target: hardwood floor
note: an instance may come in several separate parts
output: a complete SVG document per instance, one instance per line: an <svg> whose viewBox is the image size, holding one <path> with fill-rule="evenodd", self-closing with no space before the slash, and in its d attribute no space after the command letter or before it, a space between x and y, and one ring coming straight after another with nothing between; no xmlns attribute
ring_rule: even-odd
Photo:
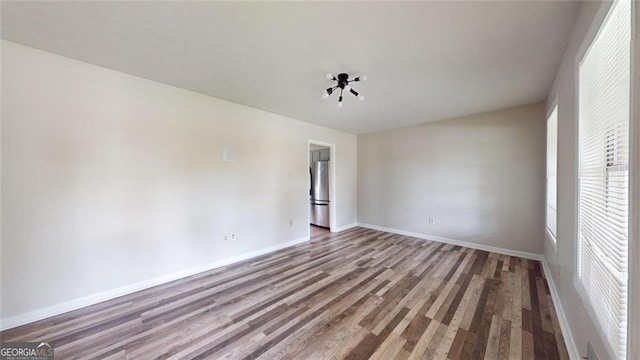
<svg viewBox="0 0 640 360"><path fill-rule="evenodd" d="M310 242L236 264L197 275L0 333L1 341L49 341L54 347L56 359L255 359L569 359L540 262L355 227L345 232L319 235Z"/></svg>
<svg viewBox="0 0 640 360"><path fill-rule="evenodd" d="M313 225L310 225L310 235L312 239L315 237L331 234L329 229Z"/></svg>

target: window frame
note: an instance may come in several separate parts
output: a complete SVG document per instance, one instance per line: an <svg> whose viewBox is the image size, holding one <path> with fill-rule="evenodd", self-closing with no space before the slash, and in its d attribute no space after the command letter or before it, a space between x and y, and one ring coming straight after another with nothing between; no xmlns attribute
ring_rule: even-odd
<svg viewBox="0 0 640 360"><path fill-rule="evenodd" d="M640 147L637 143L640 139L640 131L633 126L640 127L640 124L634 125L634 118L640 119L640 111L636 114L636 109L640 110L638 92L638 88L634 81L637 77L635 73L640 62L637 58L640 53L640 49L636 49L636 24L634 14L640 13L636 7L635 1L631 1L631 55L630 68L631 74L629 114L629 138L628 191L628 208L629 214L628 223L629 239L628 243L627 326L626 336L627 342L626 353L627 359L631 359L635 352L639 352L640 346L631 340L640 331L634 330L633 320L639 316L634 313L633 304L640 301L634 298L633 282L638 271L633 269L640 266L632 262L635 252L633 238L634 234L640 233L640 214L633 215L632 208L640 197L640 192L638 188L633 186L634 174L638 174L636 169L640 167L640 159L634 158L634 154L640 158ZM573 286L584 305L585 309L602 340L606 354L599 357L615 358L614 350L607 341L607 337L590 302L590 296L584 286L580 274L580 259L581 233L580 228L581 182L580 173L581 168L580 109L579 91L580 87L580 66L607 20L614 5L618 0L614 0L610 2L602 3L576 55L574 65L574 86L573 93L575 101L575 117L574 128L575 134L574 149L575 161L573 165L575 173L575 199L574 203L575 215L574 219L575 233L575 246L576 255L573 260L573 266L575 270L573 278Z"/></svg>
<svg viewBox="0 0 640 360"><path fill-rule="evenodd" d="M559 108L558 99L556 98L551 107L551 110L547 113L546 120L546 133L545 168L545 232L547 240L551 243L556 254L558 253L557 235L558 227L558 208L558 160L559 138L558 134L559 124ZM555 113L555 134L556 138L555 147L555 157L556 169L555 173L556 177L555 186L556 199L555 204L555 232L551 231L548 221L548 214L549 206L548 202L549 180L548 164L549 156L549 123L551 118Z"/></svg>

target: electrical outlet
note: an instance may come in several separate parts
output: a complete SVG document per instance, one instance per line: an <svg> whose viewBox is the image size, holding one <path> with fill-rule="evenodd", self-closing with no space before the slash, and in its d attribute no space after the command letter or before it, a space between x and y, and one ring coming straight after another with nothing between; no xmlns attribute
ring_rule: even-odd
<svg viewBox="0 0 640 360"><path fill-rule="evenodd" d="M428 220L428 224L434 224L434 219L433 217L429 217Z"/></svg>
<svg viewBox="0 0 640 360"><path fill-rule="evenodd" d="M233 233L231 235L231 240L235 240L236 235L237 234Z"/></svg>
<svg viewBox="0 0 640 360"><path fill-rule="evenodd" d="M226 234L223 235L223 240L226 241L228 240L228 235Z"/></svg>

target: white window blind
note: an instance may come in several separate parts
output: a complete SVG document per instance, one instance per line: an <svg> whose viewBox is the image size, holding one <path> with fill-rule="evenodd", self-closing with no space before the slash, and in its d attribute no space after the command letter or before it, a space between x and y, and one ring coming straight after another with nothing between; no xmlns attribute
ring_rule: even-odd
<svg viewBox="0 0 640 360"><path fill-rule="evenodd" d="M546 223L547 229L552 236L552 240L556 242L556 226L557 212L556 208L557 202L557 133L558 109L556 105L547 120L547 141L546 164Z"/></svg>
<svg viewBox="0 0 640 360"><path fill-rule="evenodd" d="M629 216L628 212L630 81L631 4L629 0L618 0L613 3L605 20L579 66L579 140L580 144L579 183L579 271L580 281L587 294L601 330L617 359L626 359L627 336L628 276L628 242Z"/></svg>

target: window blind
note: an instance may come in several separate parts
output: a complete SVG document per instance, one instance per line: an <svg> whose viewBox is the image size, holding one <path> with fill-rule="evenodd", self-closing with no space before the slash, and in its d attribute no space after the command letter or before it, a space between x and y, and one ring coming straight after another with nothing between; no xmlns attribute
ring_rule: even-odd
<svg viewBox="0 0 640 360"><path fill-rule="evenodd" d="M556 106L547 120L547 142L546 165L546 225L548 230L552 236L552 239L555 243L556 239L557 211L556 207L557 203L557 132L558 110Z"/></svg>
<svg viewBox="0 0 640 360"><path fill-rule="evenodd" d="M605 20L579 66L579 200L579 252L578 261L580 281L586 293L601 330L617 359L626 359L627 337L628 275L628 243L629 215L628 211L629 151L631 4L630 0L616 0L612 5Z"/></svg>

